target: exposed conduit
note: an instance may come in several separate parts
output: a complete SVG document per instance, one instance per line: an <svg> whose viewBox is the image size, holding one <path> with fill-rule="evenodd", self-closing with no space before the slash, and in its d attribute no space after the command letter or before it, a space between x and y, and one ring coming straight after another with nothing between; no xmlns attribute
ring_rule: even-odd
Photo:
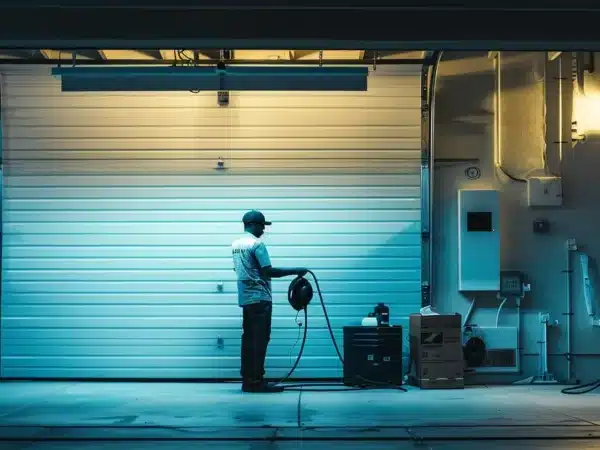
<svg viewBox="0 0 600 450"><path fill-rule="evenodd" d="M444 52L439 50L433 54L433 62L430 80L430 84L428 89L429 103L429 184L428 188L429 190L429 250L429 287L430 305L435 306L433 285L434 275L433 253L434 229L433 225L434 191L435 143L435 110L437 75L438 77L438 68Z"/></svg>

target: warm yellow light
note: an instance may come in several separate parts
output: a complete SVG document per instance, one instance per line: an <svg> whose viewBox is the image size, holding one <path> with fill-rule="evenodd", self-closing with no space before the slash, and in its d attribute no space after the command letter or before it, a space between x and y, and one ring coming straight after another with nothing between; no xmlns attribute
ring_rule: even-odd
<svg viewBox="0 0 600 450"><path fill-rule="evenodd" d="M576 127L578 133L583 135L594 134L600 134L600 94L592 94L588 95L576 94L574 105L574 120L577 122Z"/></svg>

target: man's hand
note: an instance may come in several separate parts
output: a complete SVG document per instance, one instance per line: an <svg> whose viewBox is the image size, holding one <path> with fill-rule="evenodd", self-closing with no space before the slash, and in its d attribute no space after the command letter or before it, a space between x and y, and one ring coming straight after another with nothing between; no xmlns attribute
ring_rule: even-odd
<svg viewBox="0 0 600 450"><path fill-rule="evenodd" d="M308 269L304 268L298 268L296 273L298 277L303 277L308 273Z"/></svg>

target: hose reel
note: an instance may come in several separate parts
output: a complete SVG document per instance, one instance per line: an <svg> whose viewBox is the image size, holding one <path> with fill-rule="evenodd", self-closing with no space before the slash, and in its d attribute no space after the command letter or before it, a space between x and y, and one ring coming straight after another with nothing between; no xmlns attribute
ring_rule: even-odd
<svg viewBox="0 0 600 450"><path fill-rule="evenodd" d="M297 311L301 311L307 308L313 297L313 288L310 282L306 279L302 277L296 277L290 284L288 291L288 300L293 309Z"/></svg>

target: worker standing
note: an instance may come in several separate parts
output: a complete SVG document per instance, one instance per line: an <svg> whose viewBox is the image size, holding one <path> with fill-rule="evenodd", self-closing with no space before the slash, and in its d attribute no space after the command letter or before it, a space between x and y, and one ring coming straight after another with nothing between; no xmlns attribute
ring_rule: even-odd
<svg viewBox="0 0 600 450"><path fill-rule="evenodd" d="M253 210L248 212L243 216L244 234L232 243L232 253L235 272L237 276L238 304L243 310L243 329L241 351L241 363L242 391L247 392L281 392L284 388L267 384L264 378L265 372L264 368L267 349L271 333L272 307L272 294L271 279L289 276L304 276L309 270L302 268L276 268L272 267L268 250L262 239L266 226L271 224L260 211Z"/></svg>

